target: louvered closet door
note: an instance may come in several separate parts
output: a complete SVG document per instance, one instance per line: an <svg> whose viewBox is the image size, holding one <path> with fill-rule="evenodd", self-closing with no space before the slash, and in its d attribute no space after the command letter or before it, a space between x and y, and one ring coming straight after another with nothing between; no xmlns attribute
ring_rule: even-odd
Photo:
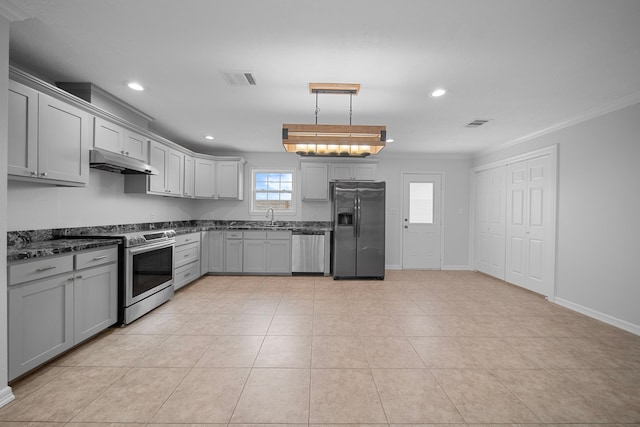
<svg viewBox="0 0 640 427"><path fill-rule="evenodd" d="M505 280L505 250L506 244L505 240L506 218L506 166L476 172L476 219L475 258L476 262L475 269L490 275Z"/></svg>
<svg viewBox="0 0 640 427"><path fill-rule="evenodd" d="M553 296L553 289L555 230L554 208L555 186L555 167L549 156L510 164L507 169L507 223L506 256L506 281L546 296Z"/></svg>

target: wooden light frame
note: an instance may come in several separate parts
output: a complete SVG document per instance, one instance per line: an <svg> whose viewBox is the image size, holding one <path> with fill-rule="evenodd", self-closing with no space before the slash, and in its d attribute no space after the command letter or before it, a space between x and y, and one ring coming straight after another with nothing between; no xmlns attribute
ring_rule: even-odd
<svg viewBox="0 0 640 427"><path fill-rule="evenodd" d="M363 157L380 152L385 147L386 137L386 126L356 125L340 125L288 124L283 124L282 133L282 141L285 151L307 156L344 156Z"/></svg>

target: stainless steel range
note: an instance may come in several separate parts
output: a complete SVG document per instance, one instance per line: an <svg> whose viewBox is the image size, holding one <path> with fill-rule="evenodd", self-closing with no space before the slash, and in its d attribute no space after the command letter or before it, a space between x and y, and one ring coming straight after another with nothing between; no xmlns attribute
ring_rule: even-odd
<svg viewBox="0 0 640 427"><path fill-rule="evenodd" d="M94 238L120 239L119 252L119 267L118 324L128 324L172 298L174 294L174 270L175 230L149 230L130 232L106 231L99 232L87 231L74 235L73 231L64 237L85 238L89 237Z"/></svg>
<svg viewBox="0 0 640 427"><path fill-rule="evenodd" d="M123 239L123 252L122 260L124 277L121 289L123 293L122 322L127 324L147 313L173 297L175 234L175 230L151 230L124 234L118 237Z"/></svg>

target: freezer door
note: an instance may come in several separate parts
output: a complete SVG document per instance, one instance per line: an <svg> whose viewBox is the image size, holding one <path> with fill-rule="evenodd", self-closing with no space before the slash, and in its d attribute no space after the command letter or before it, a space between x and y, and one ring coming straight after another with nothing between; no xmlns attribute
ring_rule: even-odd
<svg viewBox="0 0 640 427"><path fill-rule="evenodd" d="M356 215L357 240L356 249L357 256L356 263L356 276L363 277L384 278L385 254L385 182L364 183L360 182L358 188L356 204L357 208Z"/></svg>
<svg viewBox="0 0 640 427"><path fill-rule="evenodd" d="M333 251L332 255L333 267L333 274L334 278L345 277L354 277L356 273L356 217L355 204L357 192L357 185L349 182L341 182L332 184L334 230L333 235Z"/></svg>

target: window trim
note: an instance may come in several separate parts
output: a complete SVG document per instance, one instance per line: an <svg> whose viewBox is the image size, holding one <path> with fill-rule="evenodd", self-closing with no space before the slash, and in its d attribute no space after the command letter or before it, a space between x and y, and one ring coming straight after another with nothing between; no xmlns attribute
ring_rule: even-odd
<svg viewBox="0 0 640 427"><path fill-rule="evenodd" d="M296 215L297 211L297 175L295 169L285 168L251 168L251 199L249 205L249 213L252 215L263 215L267 213L268 209L260 209L255 207L256 197L256 175L259 173L290 173L292 177L291 204L290 209L274 209L274 215Z"/></svg>

